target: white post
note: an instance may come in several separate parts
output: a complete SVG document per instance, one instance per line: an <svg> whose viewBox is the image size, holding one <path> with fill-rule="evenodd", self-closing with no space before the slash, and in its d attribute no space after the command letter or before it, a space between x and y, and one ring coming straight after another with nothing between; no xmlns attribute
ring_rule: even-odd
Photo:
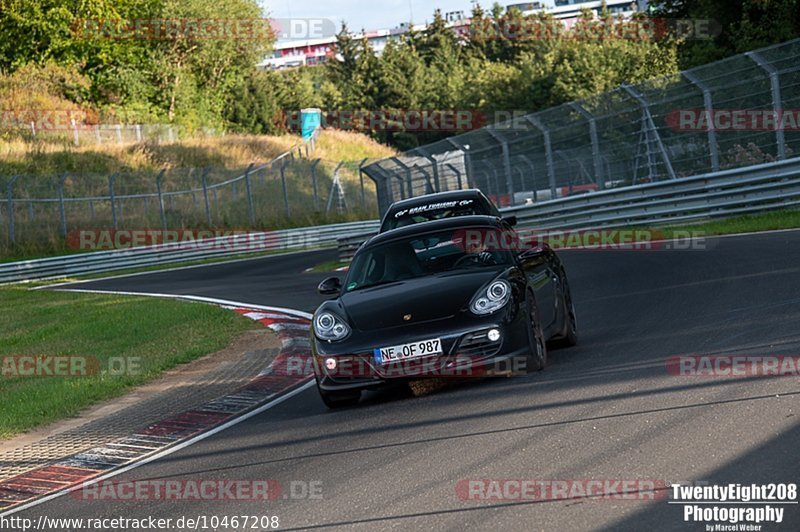
<svg viewBox="0 0 800 532"><path fill-rule="evenodd" d="M74 144L79 147L79 136L76 122L74 118L72 120L71 118L71 123L73 130L74 140Z"/></svg>

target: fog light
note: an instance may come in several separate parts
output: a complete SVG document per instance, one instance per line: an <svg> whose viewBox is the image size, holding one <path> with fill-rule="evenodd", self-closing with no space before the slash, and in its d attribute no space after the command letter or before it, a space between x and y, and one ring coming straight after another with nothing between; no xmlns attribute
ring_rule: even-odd
<svg viewBox="0 0 800 532"><path fill-rule="evenodd" d="M490 341L495 342L499 340L501 335L499 330L495 329L492 329L488 331L487 336Z"/></svg>
<svg viewBox="0 0 800 532"><path fill-rule="evenodd" d="M327 358L325 361L326 368L331 371L336 369L337 365L337 360L334 358Z"/></svg>

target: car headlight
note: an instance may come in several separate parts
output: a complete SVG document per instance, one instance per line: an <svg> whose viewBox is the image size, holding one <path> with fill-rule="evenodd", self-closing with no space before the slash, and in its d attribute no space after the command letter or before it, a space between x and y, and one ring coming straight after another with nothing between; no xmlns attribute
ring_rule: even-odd
<svg viewBox="0 0 800 532"><path fill-rule="evenodd" d="M324 312L315 317L314 323L315 335L320 339L330 341L342 340L350 334L350 329L346 323L340 318L333 314L328 312Z"/></svg>
<svg viewBox="0 0 800 532"><path fill-rule="evenodd" d="M470 309L474 314L481 315L490 314L502 308L508 303L511 293L511 286L506 280L494 280L488 287L477 294L473 299L470 305Z"/></svg>

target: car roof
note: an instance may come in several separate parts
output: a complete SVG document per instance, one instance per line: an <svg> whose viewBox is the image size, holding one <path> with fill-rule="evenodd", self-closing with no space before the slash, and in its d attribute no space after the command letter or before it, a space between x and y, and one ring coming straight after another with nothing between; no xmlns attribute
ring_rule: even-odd
<svg viewBox="0 0 800 532"><path fill-rule="evenodd" d="M500 218L492 216L480 215L470 215L445 218L417 223L399 228L376 235L366 241L362 247L371 246L389 241L411 237L418 235L442 230L455 229L465 227L490 227L500 229L506 228L502 223Z"/></svg>
<svg viewBox="0 0 800 532"><path fill-rule="evenodd" d="M479 189L465 189L429 194L410 198L398 201L394 203L390 206L389 211L401 208L410 208L427 204L437 201L449 201L465 199L479 199L487 201L489 200Z"/></svg>

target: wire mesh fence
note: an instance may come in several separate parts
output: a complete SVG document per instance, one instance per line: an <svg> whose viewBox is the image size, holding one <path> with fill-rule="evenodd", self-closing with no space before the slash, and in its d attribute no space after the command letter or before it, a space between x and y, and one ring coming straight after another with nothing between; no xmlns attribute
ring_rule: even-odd
<svg viewBox="0 0 800 532"><path fill-rule="evenodd" d="M432 192L474 187L484 190L499 206L530 204L566 196L690 176L789 158L800 154L800 43L799 39L636 85L625 85L604 94L530 114L519 113L510 120L413 149L397 157L383 159L363 168L376 183L382 213L393 201Z"/></svg>
<svg viewBox="0 0 800 532"><path fill-rule="evenodd" d="M45 118L39 116L37 120L24 124L17 124L12 130L28 138L34 138L61 139L77 146L116 144L120 145L136 142L174 142L185 138L212 137L221 136L214 128L199 128L189 132L183 127L167 124L87 124L64 120L49 121Z"/></svg>
<svg viewBox="0 0 800 532"><path fill-rule="evenodd" d="M331 161L301 158L301 149L269 162L241 168L172 168L159 171L125 171L109 175L65 174L48 178L21 176L0 179L0 250L7 252L20 247L33 252L84 248L80 235L96 235L97 230L171 231L189 229L271 229L308 226L323 223L374 218L378 212L374 183L362 175L361 168L367 162Z"/></svg>

